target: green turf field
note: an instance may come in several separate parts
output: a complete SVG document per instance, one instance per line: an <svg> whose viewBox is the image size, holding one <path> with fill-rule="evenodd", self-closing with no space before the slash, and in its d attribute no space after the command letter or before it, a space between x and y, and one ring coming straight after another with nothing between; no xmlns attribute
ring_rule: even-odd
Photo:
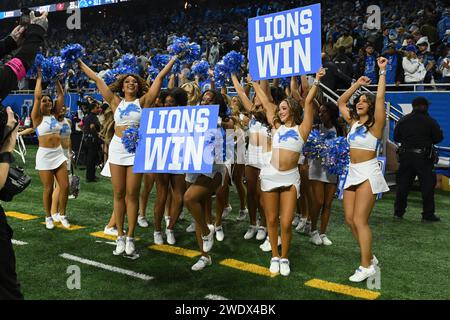
<svg viewBox="0 0 450 320"><path fill-rule="evenodd" d="M200 272L193 272L190 268L197 259L148 249L153 243L153 228L138 229L137 236L142 239L136 243L141 257L135 261L112 255L113 247L107 240L94 237L89 233L103 230L112 209L112 194L110 181L103 177L99 183L84 184L84 171L76 171L83 178L79 199L69 200L68 209L70 222L86 228L74 231L56 229L49 231L44 228L40 181L34 167L36 147L29 147L26 167L33 180L31 186L11 203L2 203L6 211L14 211L39 216L39 219L26 221L10 217L8 221L14 230L14 239L29 243L15 246L18 276L26 299L204 299L208 294L217 295L230 299L359 299L353 296L310 287L304 284L313 278L367 290L366 284L352 284L347 280L359 263L359 250L344 222L341 202L335 200L328 235L334 244L329 247L317 247L309 243L308 237L294 233L290 257L292 274L287 278L279 276L273 278L224 266L218 263L226 259L233 259L268 268L270 255L259 250L259 241L242 239L249 223L235 221L238 209L237 195L233 190L230 197L234 212L224 221L225 239L222 243L216 242L212 251L213 265ZM450 299L450 281L448 275L450 268L450 194L437 190L436 199L437 214L443 219L441 223L425 224L421 222L421 201L419 192L413 192L410 196L410 208L403 221L393 220L392 215L394 193L387 193L383 200L377 202L371 220L374 237L374 252L380 261L381 269L381 290L372 290L381 294L377 299ZM59 256L64 253L155 277L147 281L67 260ZM176 247L198 250L194 235L184 231L190 221L188 213L185 219L176 226ZM75 264L81 268L81 290L68 290L67 285L67 267ZM154 190L149 204L148 217L152 215Z"/></svg>

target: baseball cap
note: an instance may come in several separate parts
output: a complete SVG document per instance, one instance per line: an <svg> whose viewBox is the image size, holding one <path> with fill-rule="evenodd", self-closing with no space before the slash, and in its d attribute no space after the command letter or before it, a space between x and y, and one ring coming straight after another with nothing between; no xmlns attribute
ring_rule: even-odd
<svg viewBox="0 0 450 320"><path fill-rule="evenodd" d="M409 45L404 49L408 52L417 52L417 47L414 45Z"/></svg>

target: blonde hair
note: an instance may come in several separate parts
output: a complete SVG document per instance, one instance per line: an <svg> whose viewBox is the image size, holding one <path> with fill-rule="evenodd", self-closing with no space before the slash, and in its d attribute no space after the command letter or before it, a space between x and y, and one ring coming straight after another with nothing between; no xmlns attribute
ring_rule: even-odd
<svg viewBox="0 0 450 320"><path fill-rule="evenodd" d="M200 103L200 99L202 94L200 88L196 82L189 82L182 85L181 88L187 92L188 98L188 105L193 106L197 105Z"/></svg>
<svg viewBox="0 0 450 320"><path fill-rule="evenodd" d="M110 107L105 110L104 115L104 121L101 128L100 135L105 138L104 139L106 144L109 144L114 134L114 112L113 112L111 107Z"/></svg>

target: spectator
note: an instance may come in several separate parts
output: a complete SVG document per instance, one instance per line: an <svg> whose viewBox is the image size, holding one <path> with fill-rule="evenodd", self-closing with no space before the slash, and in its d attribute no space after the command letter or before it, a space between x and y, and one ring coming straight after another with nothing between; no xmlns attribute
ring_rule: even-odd
<svg viewBox="0 0 450 320"><path fill-rule="evenodd" d="M333 41L333 40L332 36L328 36L325 44L324 44L322 52L325 52L330 59L334 58L336 56L337 52L336 44Z"/></svg>
<svg viewBox="0 0 450 320"><path fill-rule="evenodd" d="M365 45L365 54L360 60L358 67L358 71L359 73L358 77L362 76L366 76L371 80L371 84L377 84L378 80L378 67L376 61L378 57L378 53L374 49L374 45L370 42Z"/></svg>
<svg viewBox="0 0 450 320"><path fill-rule="evenodd" d="M415 45L410 45L406 47L406 55L407 56L403 57L402 64L404 70L405 78L405 83L410 84L416 84L423 83L426 74L426 70L423 64L419 60L416 53L417 49ZM423 90L423 87L420 86L415 89L419 90ZM414 90L414 87L410 87L409 90Z"/></svg>
<svg viewBox="0 0 450 320"><path fill-rule="evenodd" d="M351 84L352 78L343 73L336 65L334 62L330 61L329 57L324 53L322 53L322 65L327 71L325 75L322 79L322 83L335 93L338 88L338 83L343 82L347 89L350 84Z"/></svg>
<svg viewBox="0 0 450 320"><path fill-rule="evenodd" d="M450 44L450 37L449 40L449 45L445 48L443 50L443 55L439 58L438 63L438 71L441 75L441 78L440 83L443 83L450 84L450 52L449 48ZM446 90L450 90L450 87L446 87Z"/></svg>
<svg viewBox="0 0 450 320"><path fill-rule="evenodd" d="M333 59L334 64L335 63L339 70L340 70L346 75L351 78L353 77L352 61L345 53L345 47L339 47L337 56Z"/></svg>
<svg viewBox="0 0 450 320"><path fill-rule="evenodd" d="M446 32L446 30L450 30L450 8L448 8L444 10L441 20L439 21L437 25L437 29L439 34L439 39L443 39Z"/></svg>
<svg viewBox="0 0 450 320"><path fill-rule="evenodd" d="M343 30L343 35L337 40L336 44L336 48L339 49L340 47L344 47L345 51L345 53L351 56L352 52L353 44L353 39L351 35L349 33L349 29L345 28Z"/></svg>
<svg viewBox="0 0 450 320"><path fill-rule="evenodd" d="M395 84L397 88L403 81L404 74L402 64L402 56L396 49L395 45L391 43L387 46L387 51L383 53L383 56L387 58L388 62L387 61L386 74L386 84L387 86Z"/></svg>
<svg viewBox="0 0 450 320"><path fill-rule="evenodd" d="M427 37L423 37L418 40L417 45L418 50L417 55L418 58L421 63L425 66L426 70L427 71L423 82L426 83L431 83L432 78L434 71L436 63L434 56L429 50L430 50L430 44Z"/></svg>

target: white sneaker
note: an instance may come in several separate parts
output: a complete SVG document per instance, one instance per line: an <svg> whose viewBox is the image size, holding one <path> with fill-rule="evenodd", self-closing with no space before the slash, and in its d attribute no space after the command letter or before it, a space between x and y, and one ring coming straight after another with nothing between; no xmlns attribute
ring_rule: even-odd
<svg viewBox="0 0 450 320"><path fill-rule="evenodd" d="M59 212L51 215L54 222L60 222L60 214Z"/></svg>
<svg viewBox="0 0 450 320"><path fill-rule="evenodd" d="M367 268L363 268L365 267L360 266L350 278L349 276L349 280L352 282L361 282L374 275L375 275L376 271L374 266L372 265L371 265Z"/></svg>
<svg viewBox="0 0 450 320"><path fill-rule="evenodd" d="M222 242L224 240L224 236L223 227L221 226L216 226L215 229L215 236L217 241Z"/></svg>
<svg viewBox="0 0 450 320"><path fill-rule="evenodd" d="M296 213L292 222L292 226L295 226L296 227L299 223L301 219L301 215L297 213Z"/></svg>
<svg viewBox="0 0 450 320"><path fill-rule="evenodd" d="M59 220L63 226L63 227L68 229L70 228L70 224L66 216L65 215L63 216L60 215L59 218Z"/></svg>
<svg viewBox="0 0 450 320"><path fill-rule="evenodd" d="M270 269L269 267L270 273L274 274L278 274L280 271L280 258L276 257L273 257L270 262Z"/></svg>
<svg viewBox="0 0 450 320"><path fill-rule="evenodd" d="M167 240L166 238L168 244L173 245L177 242L176 241L174 234L174 230L168 229L166 229L165 234L166 232L166 236Z"/></svg>
<svg viewBox="0 0 450 320"><path fill-rule="evenodd" d="M303 233L305 229L307 223L307 219L305 218L300 218L296 226L295 231L300 232L298 233Z"/></svg>
<svg viewBox="0 0 450 320"><path fill-rule="evenodd" d="M77 198L73 195L70 195L69 194L68 199L74 199Z"/></svg>
<svg viewBox="0 0 450 320"><path fill-rule="evenodd" d="M186 228L186 232L191 233L196 231L196 226L195 221L192 221L190 225Z"/></svg>
<svg viewBox="0 0 450 320"><path fill-rule="evenodd" d="M214 229L210 231L210 233L206 236L202 236L203 244L203 250L206 254L208 252L212 249L214 242Z"/></svg>
<svg viewBox="0 0 450 320"><path fill-rule="evenodd" d="M116 248L113 252L113 254L117 256L123 254L124 251L125 253L125 249L126 245L124 236L119 236L117 239L116 244Z"/></svg>
<svg viewBox="0 0 450 320"><path fill-rule="evenodd" d="M378 265L379 263L379 262L375 255L374 254L372 260L371 258L371 263L374 267Z"/></svg>
<svg viewBox="0 0 450 320"><path fill-rule="evenodd" d="M214 231L215 227L213 224L207 224L208 227L210 231Z"/></svg>
<svg viewBox="0 0 450 320"><path fill-rule="evenodd" d="M315 231L311 233L310 242L316 245L322 245L323 243L322 238L320 236L318 231L316 229Z"/></svg>
<svg viewBox="0 0 450 320"><path fill-rule="evenodd" d="M260 241L266 238L267 234L267 230L266 227L260 226L259 225L258 230L256 235L256 239Z"/></svg>
<svg viewBox="0 0 450 320"><path fill-rule="evenodd" d="M267 236L265 241L264 242L264 243L259 246L262 251L265 252L270 252L272 250L271 247L269 237ZM281 238L279 235L278 240L278 246L282 245L281 244Z"/></svg>
<svg viewBox="0 0 450 320"><path fill-rule="evenodd" d="M147 228L149 226L147 218L144 216L139 215L138 218L138 225L143 228Z"/></svg>
<svg viewBox="0 0 450 320"><path fill-rule="evenodd" d="M326 234L321 234L320 237L322 241L323 245L328 246L329 246L333 244L329 239Z"/></svg>
<svg viewBox="0 0 450 320"><path fill-rule="evenodd" d="M54 222L52 217L46 217L45 219L46 229L50 230L54 229L55 225L54 227Z"/></svg>
<svg viewBox="0 0 450 320"><path fill-rule="evenodd" d="M166 228L169 226L170 222L170 216L165 215L164 217L165 221Z"/></svg>
<svg viewBox="0 0 450 320"><path fill-rule="evenodd" d="M232 212L232 208L230 204L228 207L227 205L226 209L225 207L222 213L222 218L224 219Z"/></svg>
<svg viewBox="0 0 450 320"><path fill-rule="evenodd" d="M280 274L284 276L288 276L290 273L290 271L289 260L284 258L282 260L281 258L279 262Z"/></svg>
<svg viewBox="0 0 450 320"><path fill-rule="evenodd" d="M256 234L258 230L258 227L255 225L250 225L247 230L247 231L244 236L244 239L247 240L252 239Z"/></svg>
<svg viewBox="0 0 450 320"><path fill-rule="evenodd" d="M126 255L133 255L135 252L135 242L134 238L127 237L126 239L125 250Z"/></svg>
<svg viewBox="0 0 450 320"><path fill-rule="evenodd" d="M157 231L155 231L154 234L154 243L157 245L162 245L164 242L162 235L162 233Z"/></svg>
<svg viewBox="0 0 450 320"><path fill-rule="evenodd" d="M108 226L105 226L104 230L104 234L114 236L118 236L118 232L116 228L114 227L108 228Z"/></svg>
<svg viewBox="0 0 450 320"><path fill-rule="evenodd" d="M210 256L206 257L205 256L201 256L199 260L191 267L191 270L195 271L199 271L204 269L205 267L210 265L212 264L212 260Z"/></svg>
<svg viewBox="0 0 450 320"><path fill-rule="evenodd" d="M178 218L178 220L184 220L185 214L183 210L182 210Z"/></svg>
<svg viewBox="0 0 450 320"><path fill-rule="evenodd" d="M239 214L237 218L236 217L236 221L244 221L248 215L248 210L247 208L243 210L239 210Z"/></svg>

